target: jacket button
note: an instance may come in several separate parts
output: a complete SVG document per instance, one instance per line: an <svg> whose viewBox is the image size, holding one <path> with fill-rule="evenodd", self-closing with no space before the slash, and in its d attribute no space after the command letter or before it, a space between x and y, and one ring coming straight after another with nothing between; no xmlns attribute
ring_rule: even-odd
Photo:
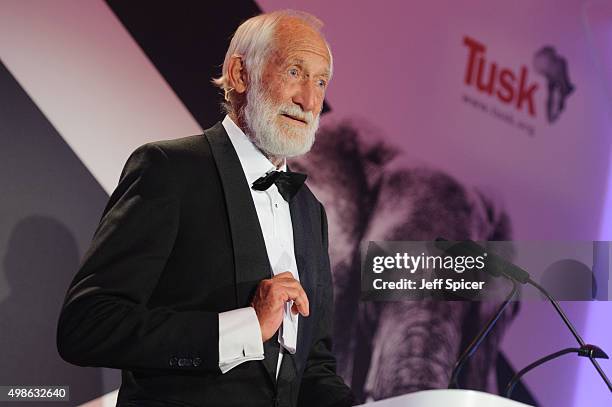
<svg viewBox="0 0 612 407"><path fill-rule="evenodd" d="M202 361L201 358L197 357L193 359L193 366L196 367L200 366Z"/></svg>
<svg viewBox="0 0 612 407"><path fill-rule="evenodd" d="M172 367L176 366L178 361L179 360L175 357L171 357L169 361L169 365Z"/></svg>
<svg viewBox="0 0 612 407"><path fill-rule="evenodd" d="M192 363L191 359L185 358L180 358L178 361L178 366L181 367L190 366Z"/></svg>

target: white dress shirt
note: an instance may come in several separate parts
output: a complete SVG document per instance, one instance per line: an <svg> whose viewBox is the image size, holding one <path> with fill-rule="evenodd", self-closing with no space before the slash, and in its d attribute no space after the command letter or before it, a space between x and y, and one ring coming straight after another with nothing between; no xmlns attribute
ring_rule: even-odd
<svg viewBox="0 0 612 407"><path fill-rule="evenodd" d="M264 192L250 189L264 239L268 258L274 275L290 270L295 279L299 280L294 251L293 232L289 206L274 184ZM259 323L253 307L247 307L219 314L219 367L223 374L245 361L265 359ZM271 170L287 170L285 161L281 168L277 169L254 145L238 126L226 115L222 123L236 151L249 187L256 180ZM284 319L277 338L281 346L276 371L277 377L284 352L295 353L299 315L293 315L291 311L292 300L285 305Z"/></svg>

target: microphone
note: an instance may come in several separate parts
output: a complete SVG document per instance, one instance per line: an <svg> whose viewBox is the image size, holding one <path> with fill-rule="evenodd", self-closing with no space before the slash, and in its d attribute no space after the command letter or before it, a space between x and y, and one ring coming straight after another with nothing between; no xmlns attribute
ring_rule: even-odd
<svg viewBox="0 0 612 407"><path fill-rule="evenodd" d="M472 241L452 242L442 238L436 238L435 246L452 256L466 255L475 256L487 256L487 266L485 270L494 276L502 276L511 279L514 283L529 284L546 296L553 306L580 346L580 349L584 354L578 352L580 356L588 357L596 370L612 393L612 384L599 364L595 359L601 354L594 351L584 351L584 349L597 349L605 355L604 351L594 345L587 345L578 333L556 300L540 285L532 280L528 272L519 267L496 255L487 253L484 248ZM460 358L452 374L449 388L456 383L457 370L461 370L460 361L462 365L475 351L482 340L472 342ZM485 327L491 326L487 332L483 328L484 339L505 308L506 301L512 297L507 297L494 316ZM539 365L568 352L562 353L558 352L540 359L528 366L523 374Z"/></svg>

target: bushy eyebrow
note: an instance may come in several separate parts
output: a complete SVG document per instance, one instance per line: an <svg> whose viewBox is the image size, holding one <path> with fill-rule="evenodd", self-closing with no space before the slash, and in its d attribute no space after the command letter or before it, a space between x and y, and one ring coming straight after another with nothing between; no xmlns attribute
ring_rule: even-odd
<svg viewBox="0 0 612 407"><path fill-rule="evenodd" d="M293 58L288 61L287 66L291 66L295 65L301 67L299 68L303 68L305 64L304 60L300 58ZM329 80L330 74L330 73L329 69L325 69L319 76L322 76Z"/></svg>

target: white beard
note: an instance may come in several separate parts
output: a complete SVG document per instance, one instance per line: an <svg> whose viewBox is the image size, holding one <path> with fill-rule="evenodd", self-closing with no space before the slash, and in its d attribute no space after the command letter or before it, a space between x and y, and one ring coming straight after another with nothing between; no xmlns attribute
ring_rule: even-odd
<svg viewBox="0 0 612 407"><path fill-rule="evenodd" d="M247 93L247 101L243 111L245 124L248 128L248 135L255 145L265 154L272 156L285 158L298 156L304 154L310 150L315 140L315 134L319 126L319 115L315 116L310 112L303 112L300 107L292 104L274 104L270 98L258 83L254 83L252 88ZM279 123L279 117L282 112L306 121L306 126L294 125L287 123Z"/></svg>

